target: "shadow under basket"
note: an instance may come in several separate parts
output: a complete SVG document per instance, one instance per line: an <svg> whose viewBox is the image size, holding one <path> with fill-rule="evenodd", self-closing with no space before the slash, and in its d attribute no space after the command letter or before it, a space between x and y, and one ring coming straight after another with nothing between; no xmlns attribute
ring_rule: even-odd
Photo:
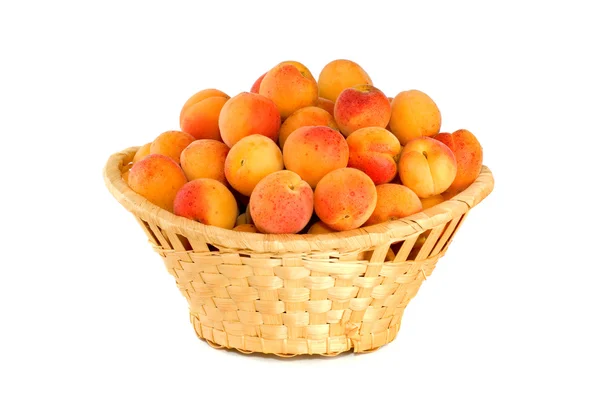
<svg viewBox="0 0 600 401"><path fill-rule="evenodd" d="M451 199L410 217L355 230L326 234L281 235L239 232L206 225L173 214L156 206L131 190L122 178L122 173L128 169L137 147L133 147L110 156L104 169L104 180L111 193L137 220L155 251L160 255L180 291L189 303L190 318L197 336L217 348L233 348L244 353L275 354L284 357L304 354L335 355L345 351L364 352L372 351L392 341L398 333L405 308L446 251L469 211L492 191L494 183L491 171L484 165L476 181L470 187Z"/></svg>

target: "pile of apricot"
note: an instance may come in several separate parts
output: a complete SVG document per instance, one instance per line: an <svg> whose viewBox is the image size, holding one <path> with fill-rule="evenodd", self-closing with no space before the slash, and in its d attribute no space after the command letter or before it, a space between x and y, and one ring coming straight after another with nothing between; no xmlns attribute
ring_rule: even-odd
<svg viewBox="0 0 600 401"><path fill-rule="evenodd" d="M469 130L459 129L452 133L441 133L441 113L435 102L426 94L417 90L402 91L392 98L375 86L366 71L353 61L340 59L327 63L316 80L305 65L295 61L279 63L257 79L249 92L242 92L232 97L217 89L204 89L194 94L183 104L179 118L179 129L162 133L136 151L131 168L122 175L133 190L158 206L179 215L209 225L241 231L282 234L287 233L318 233L349 230L409 216L450 198L470 185L481 171L483 152L477 139Z"/></svg>

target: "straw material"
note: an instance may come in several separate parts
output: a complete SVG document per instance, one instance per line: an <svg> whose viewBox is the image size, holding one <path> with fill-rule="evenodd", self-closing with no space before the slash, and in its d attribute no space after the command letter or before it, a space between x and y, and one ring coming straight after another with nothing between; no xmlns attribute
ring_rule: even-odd
<svg viewBox="0 0 600 401"><path fill-rule="evenodd" d="M375 350L393 340L397 335L405 308L445 252L470 209L484 199L493 189L494 181L490 170L484 166L477 180L467 189L450 200L410 217L355 230L329 234L279 235L239 232L206 225L173 214L154 205L131 190L120 175L129 168L137 146L110 156L104 170L105 183L112 194L137 220L155 251L160 255L182 294L188 301L191 321L198 337L218 348L234 348L244 353L255 352L285 356L305 354L336 355L344 351L365 352ZM421 247L415 246L420 236L426 239Z"/></svg>

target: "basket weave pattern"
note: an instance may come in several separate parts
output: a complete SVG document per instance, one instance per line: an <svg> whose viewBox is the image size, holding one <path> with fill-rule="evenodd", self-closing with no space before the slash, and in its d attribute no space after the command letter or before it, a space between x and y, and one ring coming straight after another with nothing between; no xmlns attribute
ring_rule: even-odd
<svg viewBox="0 0 600 401"><path fill-rule="evenodd" d="M301 354L335 355L353 349L355 353L372 351L392 341L398 333L405 308L446 251L469 211L493 190L493 176L485 165L478 179L469 188L450 200L411 217L366 228L331 234L305 235L269 235L231 231L205 225L177 216L157 207L132 191L120 176L129 166L137 147L110 156L104 171L105 182L110 191L125 208L134 214L156 252L160 255L182 294L188 301L191 321L198 337L217 347L234 348L242 352L256 352L290 356Z"/></svg>

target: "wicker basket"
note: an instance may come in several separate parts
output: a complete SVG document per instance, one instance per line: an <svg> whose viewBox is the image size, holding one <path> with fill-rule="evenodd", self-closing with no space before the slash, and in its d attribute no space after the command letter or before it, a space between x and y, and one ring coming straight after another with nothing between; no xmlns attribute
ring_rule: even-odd
<svg viewBox="0 0 600 401"><path fill-rule="evenodd" d="M344 351L365 352L375 350L393 340L398 333L404 309L445 252L468 212L492 191L494 183L490 170L484 166L477 180L467 189L453 198L425 211L400 220L340 233L309 235L272 235L238 232L205 225L173 214L152 204L129 188L121 175L129 166L137 147L133 147L110 156L104 170L105 183L112 194L136 218L156 252L162 257L169 273L174 277L178 288L189 303L190 318L198 337L218 348L234 348L244 353L256 352L284 356L304 354L336 355Z"/></svg>

